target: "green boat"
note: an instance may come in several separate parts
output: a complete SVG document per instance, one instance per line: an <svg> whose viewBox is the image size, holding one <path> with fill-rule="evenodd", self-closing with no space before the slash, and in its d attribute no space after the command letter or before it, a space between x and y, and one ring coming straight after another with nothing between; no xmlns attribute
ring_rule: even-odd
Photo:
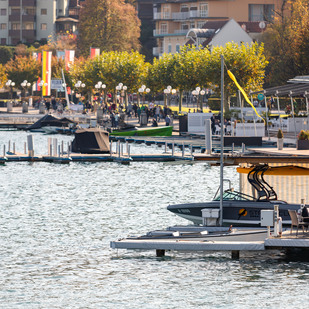
<svg viewBox="0 0 309 309"><path fill-rule="evenodd" d="M170 136L172 135L173 127L171 126L164 126L160 127L151 127L123 129L124 130L113 130L110 134L110 135L115 136Z"/></svg>

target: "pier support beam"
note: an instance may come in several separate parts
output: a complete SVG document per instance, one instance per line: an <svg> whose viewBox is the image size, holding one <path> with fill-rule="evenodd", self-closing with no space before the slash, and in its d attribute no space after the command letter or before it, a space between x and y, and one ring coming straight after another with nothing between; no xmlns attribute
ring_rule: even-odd
<svg viewBox="0 0 309 309"><path fill-rule="evenodd" d="M231 252L231 256L233 260L234 259L238 260L240 256L240 251L236 250L234 250Z"/></svg>
<svg viewBox="0 0 309 309"><path fill-rule="evenodd" d="M156 252L156 256L159 257L164 257L165 255L165 250L157 249Z"/></svg>

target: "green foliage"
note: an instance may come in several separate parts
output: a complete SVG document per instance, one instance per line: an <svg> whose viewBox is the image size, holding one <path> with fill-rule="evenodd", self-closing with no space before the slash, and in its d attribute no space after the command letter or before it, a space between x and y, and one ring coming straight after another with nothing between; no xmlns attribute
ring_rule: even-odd
<svg viewBox="0 0 309 309"><path fill-rule="evenodd" d="M5 64L10 60L11 60L13 56L13 52L12 48L5 46L0 46L0 64Z"/></svg>
<svg viewBox="0 0 309 309"><path fill-rule="evenodd" d="M90 47L96 47L101 49L101 51L124 51L137 50L139 49L140 21L137 16L137 13L132 4L126 3L122 0L87 0L81 12L79 26L78 47L81 54L85 56L89 55Z"/></svg>
<svg viewBox="0 0 309 309"><path fill-rule="evenodd" d="M93 59L84 59L82 58L76 62L70 71L71 76L74 84L79 80L86 84L88 91L93 90L96 83L99 81L106 85L106 89L111 92L114 92L116 87L120 82L127 86L129 92L136 92L145 80L149 64L145 63L144 56L136 52L103 52L100 56Z"/></svg>

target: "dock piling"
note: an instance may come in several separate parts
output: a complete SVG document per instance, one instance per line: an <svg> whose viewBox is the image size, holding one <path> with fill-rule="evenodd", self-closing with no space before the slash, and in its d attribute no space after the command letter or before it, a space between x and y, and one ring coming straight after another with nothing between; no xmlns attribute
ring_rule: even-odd
<svg viewBox="0 0 309 309"><path fill-rule="evenodd" d="M174 149L175 146L173 141L172 146L172 156L174 156L174 152L175 148Z"/></svg>
<svg viewBox="0 0 309 309"><path fill-rule="evenodd" d="M185 150L184 141L182 144L182 158L184 158Z"/></svg>
<svg viewBox="0 0 309 309"><path fill-rule="evenodd" d="M8 152L11 152L11 141L9 139L8 146Z"/></svg>
<svg viewBox="0 0 309 309"><path fill-rule="evenodd" d="M15 142L13 142L13 152L15 155L16 151Z"/></svg>
<svg viewBox="0 0 309 309"><path fill-rule="evenodd" d="M28 155L29 157L33 157L34 155L33 137L33 135L29 135L27 136L28 150Z"/></svg>
<svg viewBox="0 0 309 309"><path fill-rule="evenodd" d="M24 154L28 153L27 152L26 150L27 148L27 144L28 143L24 142Z"/></svg>
<svg viewBox="0 0 309 309"><path fill-rule="evenodd" d="M7 146L3 145L3 157L5 157L6 153L6 147Z"/></svg>
<svg viewBox="0 0 309 309"><path fill-rule="evenodd" d="M165 250L157 249L156 252L156 256L159 257L164 257L165 255Z"/></svg>
<svg viewBox="0 0 309 309"><path fill-rule="evenodd" d="M233 250L231 253L232 260L233 259L238 260L240 256L240 251L236 250Z"/></svg>

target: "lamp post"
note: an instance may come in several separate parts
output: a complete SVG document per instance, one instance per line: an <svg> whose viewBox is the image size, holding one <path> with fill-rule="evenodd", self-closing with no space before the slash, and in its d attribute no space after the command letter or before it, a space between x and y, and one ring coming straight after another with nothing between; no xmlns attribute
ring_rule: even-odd
<svg viewBox="0 0 309 309"><path fill-rule="evenodd" d="M45 81L43 80L42 79L38 85L40 88L41 86L41 99L43 99L43 85L45 85Z"/></svg>
<svg viewBox="0 0 309 309"><path fill-rule="evenodd" d="M199 104L200 108L201 112L203 112L203 96L205 95L205 91L200 88L201 87L196 87L196 89L192 91L192 95L194 95L197 99L197 109Z"/></svg>
<svg viewBox="0 0 309 309"><path fill-rule="evenodd" d="M125 84L122 88L124 93L125 103L125 107L126 109L128 104L127 91L127 87Z"/></svg>
<svg viewBox="0 0 309 309"><path fill-rule="evenodd" d="M84 89L86 85L80 81L79 81L74 85L78 92L80 97L82 97L83 92L83 88Z"/></svg>
<svg viewBox="0 0 309 309"><path fill-rule="evenodd" d="M28 89L31 85L31 83L26 80L24 80L21 84L21 86L24 90L24 95L27 96L28 94Z"/></svg>
<svg viewBox="0 0 309 309"><path fill-rule="evenodd" d="M11 81L13 80L9 80L6 82L6 86L9 87L10 87L10 98L12 101L13 97L13 87L15 86L15 82Z"/></svg>

